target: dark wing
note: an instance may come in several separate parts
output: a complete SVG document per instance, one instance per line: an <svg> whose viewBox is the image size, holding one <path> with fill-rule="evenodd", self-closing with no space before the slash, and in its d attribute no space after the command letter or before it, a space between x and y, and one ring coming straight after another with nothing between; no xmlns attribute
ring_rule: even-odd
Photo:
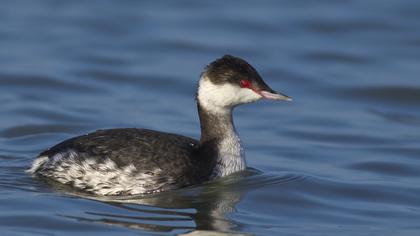
<svg viewBox="0 0 420 236"><path fill-rule="evenodd" d="M202 181L203 175L197 171L198 141L184 136L144 129L127 128L125 129L115 129L101 130L85 135L69 139L41 153L40 156L52 156L56 154L72 150L82 157L89 158L93 158L99 161L104 160L108 158L115 162L118 167L122 167L130 165L134 165L139 172L151 174L158 172L162 174L161 178L176 178L176 180L169 180L162 179L162 181L176 182L185 185L195 184L196 181Z"/></svg>

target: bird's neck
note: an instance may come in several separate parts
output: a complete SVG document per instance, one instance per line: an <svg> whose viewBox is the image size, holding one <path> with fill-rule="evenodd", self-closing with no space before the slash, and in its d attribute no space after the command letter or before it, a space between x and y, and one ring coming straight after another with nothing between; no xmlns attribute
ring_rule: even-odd
<svg viewBox="0 0 420 236"><path fill-rule="evenodd" d="M205 108L198 101L197 103L201 129L200 146L204 150L209 150L207 151L213 155L205 158L213 158L215 162L214 169L211 174L210 178L213 179L219 177L228 175L235 172L245 170L246 164L243 149L242 149L239 137L236 132L233 122L232 115L232 109L221 109L216 111L212 111Z"/></svg>

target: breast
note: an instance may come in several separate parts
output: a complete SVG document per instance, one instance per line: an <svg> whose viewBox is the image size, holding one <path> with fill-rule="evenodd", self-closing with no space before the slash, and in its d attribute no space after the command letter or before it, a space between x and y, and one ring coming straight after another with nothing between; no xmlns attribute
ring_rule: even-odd
<svg viewBox="0 0 420 236"><path fill-rule="evenodd" d="M236 172L245 170L246 168L245 154L241 144L240 138L239 137L233 128L231 132L227 132L223 139L220 139L217 146L217 161L211 175L211 179L214 179L220 177L226 176Z"/></svg>

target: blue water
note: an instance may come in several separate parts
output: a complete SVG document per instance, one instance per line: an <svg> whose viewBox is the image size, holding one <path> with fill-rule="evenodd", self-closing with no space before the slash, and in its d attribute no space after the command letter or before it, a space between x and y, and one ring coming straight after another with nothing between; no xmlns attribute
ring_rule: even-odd
<svg viewBox="0 0 420 236"><path fill-rule="evenodd" d="M420 235L420 1L360 0L334 1L172 1L75 1L2 1L0 11L0 235L154 235L196 234L206 232L260 235ZM235 110L235 123L244 145L250 169L245 176L233 176L211 183L145 198L129 199L98 199L75 192L66 187L32 178L23 172L39 152L67 138L102 128L121 127L141 127L199 137L199 126L194 99L196 82L205 64L227 53L245 58L255 67L270 86L293 97L292 103L261 102L240 107Z"/></svg>

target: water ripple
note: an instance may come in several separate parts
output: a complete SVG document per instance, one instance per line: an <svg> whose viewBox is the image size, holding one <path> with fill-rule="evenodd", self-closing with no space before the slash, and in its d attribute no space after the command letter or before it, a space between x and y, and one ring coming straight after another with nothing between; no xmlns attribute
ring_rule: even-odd
<svg viewBox="0 0 420 236"><path fill-rule="evenodd" d="M356 87L342 91L338 91L337 95L349 99L356 99L360 101L367 101L378 102L388 104L393 104L408 105L417 106L420 101L420 88L414 87L406 87L396 85L398 86L382 86L360 87Z"/></svg>
<svg viewBox="0 0 420 236"><path fill-rule="evenodd" d="M98 90L95 87L61 80L44 76L30 75L24 75L4 74L0 74L0 86L6 87L10 89L15 88L30 88L34 89L34 88L52 91L57 90L61 92L87 92L91 93L93 91Z"/></svg>
<svg viewBox="0 0 420 236"><path fill-rule="evenodd" d="M366 57L366 56L343 52L340 53L336 51L331 52L325 51L315 51L313 52L309 52L302 56L303 60L308 60L312 62L319 63L317 62L336 63L344 63L361 64L365 64L371 61L372 60Z"/></svg>
<svg viewBox="0 0 420 236"><path fill-rule="evenodd" d="M348 166L348 167L352 169L363 171L367 171L381 174L385 176L398 176L415 177L419 177L420 173L418 172L419 166L402 163L374 161L365 161L367 162L355 163Z"/></svg>
<svg viewBox="0 0 420 236"><path fill-rule="evenodd" d="M26 125L22 125L14 127L7 128L0 131L0 137L9 138L13 138L31 135L36 135L50 133L71 133L77 130L79 131L86 130L85 126L80 125L62 124L30 124Z"/></svg>

